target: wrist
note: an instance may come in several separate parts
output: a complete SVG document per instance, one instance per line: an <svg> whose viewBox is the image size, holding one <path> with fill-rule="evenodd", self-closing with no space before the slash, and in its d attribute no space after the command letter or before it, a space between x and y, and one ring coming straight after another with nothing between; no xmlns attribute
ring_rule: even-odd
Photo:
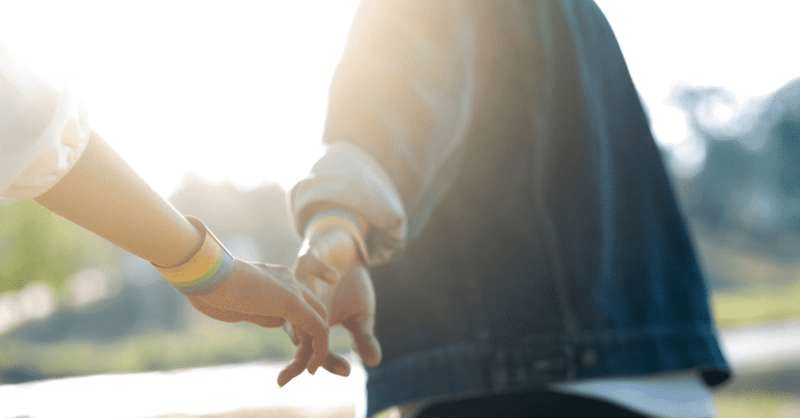
<svg viewBox="0 0 800 418"><path fill-rule="evenodd" d="M212 290L226 278L234 264L234 258L211 231L199 220L193 217L187 217L188 221L197 229L201 237L200 244L186 260L174 266L166 267L152 263L159 273L182 293L187 294L205 293Z"/></svg>
<svg viewBox="0 0 800 418"><path fill-rule="evenodd" d="M320 245L333 245L339 252L348 253L351 249L354 253L351 257L365 265L369 258L365 241L368 225L361 217L343 209L334 208L321 211L310 218L305 229L305 245L310 245L318 251Z"/></svg>

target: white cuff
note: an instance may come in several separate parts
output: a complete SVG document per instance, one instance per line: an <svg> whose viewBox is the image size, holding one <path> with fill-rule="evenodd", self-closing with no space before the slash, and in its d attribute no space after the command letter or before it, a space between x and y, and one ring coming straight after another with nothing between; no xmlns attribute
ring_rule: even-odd
<svg viewBox="0 0 800 418"><path fill-rule="evenodd" d="M315 214L316 208L334 206L359 215L369 226L365 239L369 265L385 264L404 245L406 236L406 214L399 194L390 178L379 164L368 154L350 143L339 142L330 146L327 152L315 165L310 176L300 182L291 190L290 197L291 210L297 231L302 235L310 218Z"/></svg>
<svg viewBox="0 0 800 418"><path fill-rule="evenodd" d="M21 153L14 158L21 168L12 178L9 184L0 186L0 197L13 199L37 197L50 189L68 173L81 156L90 137L90 130L87 116L80 103L74 96L65 91L57 108L50 122L39 137L34 142L27 152Z"/></svg>

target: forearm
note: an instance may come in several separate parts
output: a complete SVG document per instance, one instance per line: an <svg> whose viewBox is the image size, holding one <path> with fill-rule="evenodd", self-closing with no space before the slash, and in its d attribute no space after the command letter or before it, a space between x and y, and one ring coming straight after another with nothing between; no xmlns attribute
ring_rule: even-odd
<svg viewBox="0 0 800 418"><path fill-rule="evenodd" d="M361 216L369 226L365 240L370 251L369 264L385 263L406 238L408 215L414 228L424 224L427 215L451 183L453 168L457 164L473 109L474 62L476 29L462 3L452 1L432 2L404 1L365 1L356 18L348 45L333 80L324 138L330 146L328 152L315 166L311 176L299 183L291 192L292 210L299 233L304 233L309 219L329 206L339 207Z"/></svg>
<svg viewBox="0 0 800 418"><path fill-rule="evenodd" d="M324 138L329 145L346 142L354 145L374 158L391 178L409 214L414 213L430 187L449 182L442 176L441 168L457 155L463 144L470 123L474 105L475 62L477 30L469 12L468 2L445 0L433 2L421 0L366 0L357 14L349 40L331 84Z"/></svg>
<svg viewBox="0 0 800 418"><path fill-rule="evenodd" d="M357 148L347 144L335 144L315 165L310 176L299 182L290 192L290 204L297 233L308 239L315 219L331 210L338 210L359 218L362 224L358 228L361 236L356 239L361 245L362 256L369 265L381 264L387 261L396 250L402 247L406 232L406 216L402 201L392 181L378 163L367 154ZM349 232L355 235L355 228L349 228Z"/></svg>
<svg viewBox="0 0 800 418"><path fill-rule="evenodd" d="M42 206L108 240L118 246L159 266L174 266L186 260L198 247L201 237L199 232L170 204L154 191L100 138L93 134L83 154L72 169L51 189L34 200Z"/></svg>

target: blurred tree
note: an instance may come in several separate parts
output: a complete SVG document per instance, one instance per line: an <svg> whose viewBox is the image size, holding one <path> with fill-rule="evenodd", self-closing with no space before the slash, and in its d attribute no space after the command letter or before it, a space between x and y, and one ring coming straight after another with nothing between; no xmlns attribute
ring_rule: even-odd
<svg viewBox="0 0 800 418"><path fill-rule="evenodd" d="M0 208L0 292L22 290L29 282L43 282L59 289L67 278L83 268L107 263L113 259L112 246L100 238L50 212L31 201L20 201Z"/></svg>
<svg viewBox="0 0 800 418"><path fill-rule="evenodd" d="M794 119L784 119L776 128L776 135L780 144L780 151L778 154L778 163L780 168L779 179L779 183L782 190L794 198L800 198L800 114ZM800 225L794 223L793 228L799 228Z"/></svg>
<svg viewBox="0 0 800 418"><path fill-rule="evenodd" d="M299 236L294 231L289 219L286 191L275 183L265 183L253 189L242 189L230 183L213 183L196 176L188 175L177 191L169 199L179 211L199 217L225 242L234 237L249 237L259 245L260 253L258 257L259 261L270 263L289 264L294 261L300 244Z"/></svg>
<svg viewBox="0 0 800 418"><path fill-rule="evenodd" d="M702 87L679 87L673 94L676 103L684 109L691 129L707 143L707 158L703 169L696 177L683 181L694 195L688 208L690 215L714 228L724 228L762 237L768 241L785 232L800 233L800 166L797 162L800 157L800 78L787 84L765 99L759 109L740 109L742 115L734 118L726 125L717 126L705 122L703 116L708 114L714 103L732 101L732 94L720 88Z"/></svg>
<svg viewBox="0 0 800 418"><path fill-rule="evenodd" d="M786 261L800 260L800 151L800 78L786 84L767 97L740 108L733 108L734 116L723 122L713 117L715 106L735 103L734 95L720 88L679 86L673 93L674 102L685 111L688 123L693 133L705 142L707 155L703 169L692 178L678 179L677 184L688 215L696 226L702 225L710 233L725 237L727 245Z"/></svg>

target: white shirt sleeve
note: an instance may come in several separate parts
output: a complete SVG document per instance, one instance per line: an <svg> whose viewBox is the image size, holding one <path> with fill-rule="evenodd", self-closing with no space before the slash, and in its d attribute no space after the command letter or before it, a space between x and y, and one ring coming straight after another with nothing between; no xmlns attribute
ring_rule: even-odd
<svg viewBox="0 0 800 418"><path fill-rule="evenodd" d="M70 170L81 155L89 138L88 122L80 104L66 89L55 86L36 74L13 55L6 45L0 42L0 199L21 198L31 198L41 195L52 187Z"/></svg>
<svg viewBox="0 0 800 418"><path fill-rule="evenodd" d="M364 239L368 266L375 266L387 263L405 244L407 217L401 197L392 180L376 160L357 146L345 141L341 141L328 146L327 152L315 164L310 174L295 185L289 194L291 212L297 232L302 236L310 218L317 213L313 209L325 204L332 204L341 209L360 215L369 226L367 235Z"/></svg>

